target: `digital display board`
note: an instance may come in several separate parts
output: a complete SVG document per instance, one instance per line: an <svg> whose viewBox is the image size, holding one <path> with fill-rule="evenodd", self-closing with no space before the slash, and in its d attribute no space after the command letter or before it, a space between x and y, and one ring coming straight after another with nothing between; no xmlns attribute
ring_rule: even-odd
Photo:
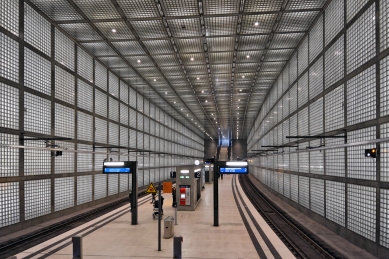
<svg viewBox="0 0 389 259"><path fill-rule="evenodd" d="M113 168L105 167L104 169L104 173L130 173L130 168Z"/></svg>
<svg viewBox="0 0 389 259"><path fill-rule="evenodd" d="M221 167L220 169L220 173L231 174L246 174L248 173L248 169L247 168L239 167L234 167L236 168L230 167Z"/></svg>

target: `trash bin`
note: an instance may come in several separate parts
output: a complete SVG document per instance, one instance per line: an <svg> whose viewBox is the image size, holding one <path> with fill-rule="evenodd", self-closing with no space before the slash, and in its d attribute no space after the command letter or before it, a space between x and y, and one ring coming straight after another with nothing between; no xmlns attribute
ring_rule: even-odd
<svg viewBox="0 0 389 259"><path fill-rule="evenodd" d="M168 216L164 221L164 238L169 238L173 237L174 233L174 226L173 221L174 223L174 217Z"/></svg>

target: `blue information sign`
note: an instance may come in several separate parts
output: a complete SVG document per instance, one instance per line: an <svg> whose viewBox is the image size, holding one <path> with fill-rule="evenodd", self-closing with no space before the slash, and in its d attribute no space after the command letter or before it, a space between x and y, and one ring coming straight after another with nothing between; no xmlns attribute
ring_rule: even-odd
<svg viewBox="0 0 389 259"><path fill-rule="evenodd" d="M247 168L220 168L220 173L234 173L247 174L248 170Z"/></svg>
<svg viewBox="0 0 389 259"><path fill-rule="evenodd" d="M104 173L130 173L130 168L124 168L116 167L118 168L112 167L105 167L104 169Z"/></svg>

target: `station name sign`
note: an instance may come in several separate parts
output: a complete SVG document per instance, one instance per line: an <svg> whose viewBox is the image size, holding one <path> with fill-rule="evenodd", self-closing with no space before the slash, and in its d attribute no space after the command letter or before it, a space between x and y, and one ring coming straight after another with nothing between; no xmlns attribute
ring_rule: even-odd
<svg viewBox="0 0 389 259"><path fill-rule="evenodd" d="M118 174L122 173L126 174L131 173L131 162L127 161L123 161L121 162L104 162L103 165L103 173L106 174Z"/></svg>

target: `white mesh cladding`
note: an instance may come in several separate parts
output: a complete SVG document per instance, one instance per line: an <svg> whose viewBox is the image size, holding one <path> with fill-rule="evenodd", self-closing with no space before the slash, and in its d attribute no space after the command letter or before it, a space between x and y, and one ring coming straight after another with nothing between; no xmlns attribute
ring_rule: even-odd
<svg viewBox="0 0 389 259"><path fill-rule="evenodd" d="M98 200L99 199L104 198L108 195L106 195L107 191L107 175L105 174L95 174L94 177L94 200Z"/></svg>
<svg viewBox="0 0 389 259"><path fill-rule="evenodd" d="M310 188L311 206L311 210L315 212L324 217L324 180L320 179L310 178Z"/></svg>
<svg viewBox="0 0 389 259"><path fill-rule="evenodd" d="M305 136L309 134L308 132L309 122L309 118L308 113L309 115L308 107L305 107L305 108L299 111L298 114L298 131L299 135L303 135Z"/></svg>
<svg viewBox="0 0 389 259"><path fill-rule="evenodd" d="M136 110L135 110L131 108L129 110L129 126L133 128L137 128L137 114Z"/></svg>
<svg viewBox="0 0 389 259"><path fill-rule="evenodd" d="M119 98L119 80L117 76L116 76L111 72L109 72L109 91L110 95L114 96L118 98Z"/></svg>
<svg viewBox="0 0 389 259"><path fill-rule="evenodd" d="M129 94L128 85L122 81L120 81L120 100L127 104L128 106L129 104Z"/></svg>
<svg viewBox="0 0 389 259"><path fill-rule="evenodd" d="M145 133L149 133L150 131L150 119L148 117L144 116L144 131ZM174 134L177 135L178 135L178 133Z"/></svg>
<svg viewBox="0 0 389 259"><path fill-rule="evenodd" d="M87 175L83 176L77 176L77 205L78 205L92 201L92 175Z"/></svg>
<svg viewBox="0 0 389 259"><path fill-rule="evenodd" d="M144 149L146 150L150 150L150 140L149 135L145 134L144 135Z"/></svg>
<svg viewBox="0 0 389 259"><path fill-rule="evenodd" d="M356 76L350 79L347 83L347 125L351 125L363 122L367 120L376 119L376 67L377 66L373 65Z"/></svg>
<svg viewBox="0 0 389 259"><path fill-rule="evenodd" d="M119 125L115 123L109 122L109 133L108 135L109 141L108 143L112 145L119 145Z"/></svg>
<svg viewBox="0 0 389 259"><path fill-rule="evenodd" d="M380 13L379 15L380 19L379 23L380 29L380 50L383 51L389 47L389 12L387 11L389 8L389 1L385 0L380 0L379 3L380 9Z"/></svg>
<svg viewBox="0 0 389 259"><path fill-rule="evenodd" d="M25 4L24 13L24 40L45 54L51 57L51 24L44 18L34 10L27 4Z"/></svg>
<svg viewBox="0 0 389 259"><path fill-rule="evenodd" d="M389 56L387 57L386 57L380 61L380 116L384 116L389 114Z"/></svg>
<svg viewBox="0 0 389 259"><path fill-rule="evenodd" d="M57 66L55 66L55 98L59 99L70 104L74 104L75 102L75 77L61 68Z"/></svg>
<svg viewBox="0 0 389 259"><path fill-rule="evenodd" d="M143 131L143 115L141 113L137 113L137 129L141 131Z"/></svg>
<svg viewBox="0 0 389 259"><path fill-rule="evenodd" d="M299 183L298 176L296 175L291 174L290 176L291 178L291 199L297 203L298 203L299 189Z"/></svg>
<svg viewBox="0 0 389 259"><path fill-rule="evenodd" d="M298 127L297 118L297 114L295 114L291 117L290 118L290 134L291 136L295 136L298 135Z"/></svg>
<svg viewBox="0 0 389 259"><path fill-rule="evenodd" d="M309 98L312 99L323 91L323 57L321 57L310 67L309 71L310 75L309 76Z"/></svg>
<svg viewBox="0 0 389 259"><path fill-rule="evenodd" d="M372 148L375 147L375 144L369 144L367 145L361 145L349 147L347 149L347 159L348 173L348 177L352 178L356 178L370 180L376 180L376 158L364 157L364 149ZM372 140L376 139L376 128L374 125L373 127L365 128L349 132L347 137L348 143L352 143L365 141Z"/></svg>
<svg viewBox="0 0 389 259"><path fill-rule="evenodd" d="M97 61L95 61L95 84L100 88L106 91L107 91L107 70L102 64Z"/></svg>
<svg viewBox="0 0 389 259"><path fill-rule="evenodd" d="M41 175L46 174L46 175L51 173L51 150L40 150L28 149L24 149L25 156L24 159L24 165L25 175ZM45 148L46 144L42 141L26 141L24 146Z"/></svg>
<svg viewBox="0 0 389 259"><path fill-rule="evenodd" d="M54 171L56 174L61 173L74 173L74 167L75 153L71 151L75 150L75 144L70 142L58 141L58 139L55 143L59 148L64 149L66 149L62 151L62 156L56 157L54 161ZM70 151L65 151L67 150L72 150Z"/></svg>
<svg viewBox="0 0 389 259"><path fill-rule="evenodd" d="M41 180L25 181L24 191L25 209L25 220L28 220L34 218L51 213L51 186L50 179L43 179Z"/></svg>
<svg viewBox="0 0 389 259"><path fill-rule="evenodd" d="M341 128L345 127L344 126L344 85L341 85L332 91L328 93L325 97L325 131L329 131Z"/></svg>
<svg viewBox="0 0 389 259"><path fill-rule="evenodd" d="M297 71L298 73L297 68L298 70L297 61L297 53L295 53L291 58L289 63L290 71L290 78L289 78L291 83L293 83L297 78Z"/></svg>
<svg viewBox="0 0 389 259"><path fill-rule="evenodd" d="M308 38L307 36L301 44L298 50L298 71L299 75L307 68L309 59L308 58Z"/></svg>
<svg viewBox="0 0 389 259"><path fill-rule="evenodd" d="M51 115L51 104L49 100L45 99L29 93L25 92L24 118L24 130L27 131L45 134L51 134L51 125L50 121Z"/></svg>
<svg viewBox="0 0 389 259"><path fill-rule="evenodd" d="M364 12L362 16L353 24L351 26L347 31L347 36L346 40L347 48L347 73L349 73L361 65L375 56L376 49L375 22L375 4L373 4L368 10Z"/></svg>
<svg viewBox="0 0 389 259"><path fill-rule="evenodd" d="M290 170L289 165L289 154L285 154L287 155L283 155L283 170Z"/></svg>
<svg viewBox="0 0 389 259"><path fill-rule="evenodd" d="M120 144L119 144L120 146L129 147L129 135L128 128L126 127L120 126Z"/></svg>
<svg viewBox="0 0 389 259"><path fill-rule="evenodd" d="M385 246L383 247L389 248L389 190L387 189L380 189L380 245Z"/></svg>
<svg viewBox="0 0 389 259"><path fill-rule="evenodd" d="M129 94L130 102L130 106L136 109L137 107L136 99L137 97L136 91L131 88L129 88Z"/></svg>
<svg viewBox="0 0 389 259"><path fill-rule="evenodd" d="M55 29L55 60L59 62L61 64L73 71L74 71L75 61L75 43L69 38L62 33L62 32L57 29Z"/></svg>
<svg viewBox="0 0 389 259"><path fill-rule="evenodd" d="M295 171L295 172L299 171L298 166L298 154L296 153L291 153L290 155L289 166L290 164L290 169L291 171Z"/></svg>
<svg viewBox="0 0 389 259"><path fill-rule="evenodd" d="M0 159L2 166L0 166L0 177L7 177L18 176L19 174L19 150L16 148L1 146L0 149ZM9 135L11 134L0 133L0 143L4 144L13 145L19 145L19 136L17 135Z"/></svg>
<svg viewBox="0 0 389 259"><path fill-rule="evenodd" d="M4 182L0 184L0 191L1 189L0 196L0 227L3 227L17 223L20 221L19 200L19 182Z"/></svg>
<svg viewBox="0 0 389 259"><path fill-rule="evenodd" d="M129 147L132 148L136 148L136 131L131 129L129 131Z"/></svg>
<svg viewBox="0 0 389 259"><path fill-rule="evenodd" d="M143 112L143 96L141 94L137 93L137 106L136 106L138 111Z"/></svg>
<svg viewBox="0 0 389 259"><path fill-rule="evenodd" d="M290 63L286 64L283 70L282 75L283 88L283 92L286 92L289 87L289 81L290 83L289 76L289 64Z"/></svg>
<svg viewBox="0 0 389 259"><path fill-rule="evenodd" d="M306 73L299 79L298 84L298 107L300 107L307 103L308 101L308 73Z"/></svg>
<svg viewBox="0 0 389 259"><path fill-rule="evenodd" d="M88 111L93 112L93 87L85 82L79 79L77 81L77 101L78 107L79 107Z"/></svg>
<svg viewBox="0 0 389 259"><path fill-rule="evenodd" d="M310 169L310 173L317 174L324 174L324 151L310 151L312 152L309 152L310 165L309 163ZM315 141L310 141L310 144L308 144L312 147L319 147L320 145L320 140L313 140Z"/></svg>
<svg viewBox="0 0 389 259"><path fill-rule="evenodd" d="M290 113L293 113L297 108L297 84L296 84L290 89L289 94L289 100L288 98L289 102L290 108Z"/></svg>
<svg viewBox="0 0 389 259"><path fill-rule="evenodd" d="M138 159L138 163L137 180L138 188L143 186L149 183L145 183L144 185L143 179L144 175L143 177L143 157L142 159L142 163L140 160L139 162L139 157Z"/></svg>
<svg viewBox="0 0 389 259"><path fill-rule="evenodd" d="M354 16L355 16L368 1L369 0L346 0L346 11L347 16L346 18L348 23Z"/></svg>
<svg viewBox="0 0 389 259"><path fill-rule="evenodd" d="M314 25L309 33L309 62L312 62L318 55L323 49L323 36L324 38L323 31L323 15L321 15L319 19L317 21L315 25Z"/></svg>
<svg viewBox="0 0 389 259"><path fill-rule="evenodd" d="M290 174L288 174L284 173L283 178L284 193L283 193L287 198L291 198L290 178L291 180Z"/></svg>
<svg viewBox="0 0 389 259"><path fill-rule="evenodd" d="M331 2L328 6L325 11L325 45L327 45L344 27L344 1L331 1Z"/></svg>
<svg viewBox="0 0 389 259"><path fill-rule="evenodd" d="M376 239L376 188L370 187L351 184L348 184L347 197L347 204L348 214L347 219L348 225L348 229L361 235L370 240L375 241Z"/></svg>
<svg viewBox="0 0 389 259"><path fill-rule="evenodd" d="M299 176L299 204L309 209L310 208L309 203L309 177L307 177Z"/></svg>
<svg viewBox="0 0 389 259"><path fill-rule="evenodd" d="M321 98L316 101L315 102L310 104L309 109L309 118L310 116L309 125L310 123L309 131L311 136L314 135L318 135L322 133L324 129L323 128L323 102L323 98Z"/></svg>
<svg viewBox="0 0 389 259"><path fill-rule="evenodd" d="M120 103L120 123L125 125L128 126L129 124L129 110L128 106L122 103Z"/></svg>
<svg viewBox="0 0 389 259"><path fill-rule="evenodd" d="M107 117L107 97L106 93L103 92L99 90L95 89L95 100L94 98L95 104L95 113L104 117Z"/></svg>
<svg viewBox="0 0 389 259"><path fill-rule="evenodd" d="M387 142L383 142L381 143L380 144L380 154L379 152L380 160L380 175L381 181L389 182L389 162L388 164L389 156L389 143ZM389 136L389 123L385 123L380 125L380 138L388 138Z"/></svg>
<svg viewBox="0 0 389 259"><path fill-rule="evenodd" d="M0 61L1 59L0 66L0 76L15 82L19 82L19 58L18 43L4 34L0 32ZM0 19L2 19L1 15Z"/></svg>
<svg viewBox="0 0 389 259"><path fill-rule="evenodd" d="M92 157L93 147L90 145L81 144L77 144L77 150L82 151L86 151L84 152L77 152L77 172L88 172L93 171L93 166ZM101 163L102 165L102 160Z"/></svg>
<svg viewBox="0 0 389 259"><path fill-rule="evenodd" d="M74 177L66 177L64 178L58 178L54 179L54 207L55 211L57 211L72 207L74 206Z"/></svg>
<svg viewBox="0 0 389 259"><path fill-rule="evenodd" d="M24 82L25 86L43 93L47 95L51 95L51 63L47 60L39 55L30 50L25 47L24 65L25 77Z"/></svg>
<svg viewBox="0 0 389 259"><path fill-rule="evenodd" d="M128 177L132 175L129 174L120 174L119 176L120 186L120 190L118 191L123 192L129 190L128 185Z"/></svg>
<svg viewBox="0 0 389 259"><path fill-rule="evenodd" d="M0 26L18 36L19 34L19 2L14 0L2 0L0 4L1 4L0 13Z"/></svg>
<svg viewBox="0 0 389 259"><path fill-rule="evenodd" d="M143 140L144 142L143 133L141 132L137 132L136 138L137 146L138 149L143 149L144 147Z"/></svg>
<svg viewBox="0 0 389 259"><path fill-rule="evenodd" d="M110 119L116 122L119 122L119 105L118 101L111 97L109 97L109 119Z"/></svg>
<svg viewBox="0 0 389 259"><path fill-rule="evenodd" d="M342 35L325 53L325 87L326 89L344 77L344 36Z"/></svg>
<svg viewBox="0 0 389 259"><path fill-rule="evenodd" d="M299 172L308 173L309 173L310 165L309 156L309 152L301 152L299 153L298 154L298 166Z"/></svg>
<svg viewBox="0 0 389 259"><path fill-rule="evenodd" d="M102 143L107 143L107 121L96 117L95 120L95 142Z"/></svg>
<svg viewBox="0 0 389 259"><path fill-rule="evenodd" d="M326 218L344 227L345 227L345 183L330 181L326 180Z"/></svg>
<svg viewBox="0 0 389 259"><path fill-rule="evenodd" d="M287 93L283 96L282 105L283 115L283 119L290 115L289 110L289 93Z"/></svg>
<svg viewBox="0 0 389 259"><path fill-rule="evenodd" d="M144 169L146 170L143 170L144 180L145 185L148 185L146 184L150 183L150 173L148 169ZM146 157L145 158L146 160Z"/></svg>
<svg viewBox="0 0 389 259"><path fill-rule="evenodd" d="M92 135L93 129L93 118L91 115L78 111L77 112L77 137L79 140L92 141L93 141L93 133Z"/></svg>
<svg viewBox="0 0 389 259"><path fill-rule="evenodd" d="M19 127L19 100L18 95L19 97L19 90L11 86L1 83L0 84L0 111L1 109L0 118L0 127L16 129L20 128Z"/></svg>
<svg viewBox="0 0 389 259"><path fill-rule="evenodd" d="M325 165L326 175L331 175L335 176L344 177L345 175L345 149L343 148L338 148L334 149L329 149L324 151L325 153ZM331 139L327 138L326 140L325 138L325 143L326 147L335 146L344 144L344 139L342 138L337 138ZM342 136L343 134L339 135L336 136Z"/></svg>
<svg viewBox="0 0 389 259"><path fill-rule="evenodd" d="M109 174L108 177L108 196L119 193L118 192L118 176L119 178L118 174Z"/></svg>
<svg viewBox="0 0 389 259"><path fill-rule="evenodd" d="M75 120L75 113L73 108L70 108L57 103L55 105L55 135L58 136L70 138L74 138Z"/></svg>
<svg viewBox="0 0 389 259"><path fill-rule="evenodd" d="M85 51L80 47L77 47L77 70L78 74L87 80L91 82L93 82L93 58Z"/></svg>

